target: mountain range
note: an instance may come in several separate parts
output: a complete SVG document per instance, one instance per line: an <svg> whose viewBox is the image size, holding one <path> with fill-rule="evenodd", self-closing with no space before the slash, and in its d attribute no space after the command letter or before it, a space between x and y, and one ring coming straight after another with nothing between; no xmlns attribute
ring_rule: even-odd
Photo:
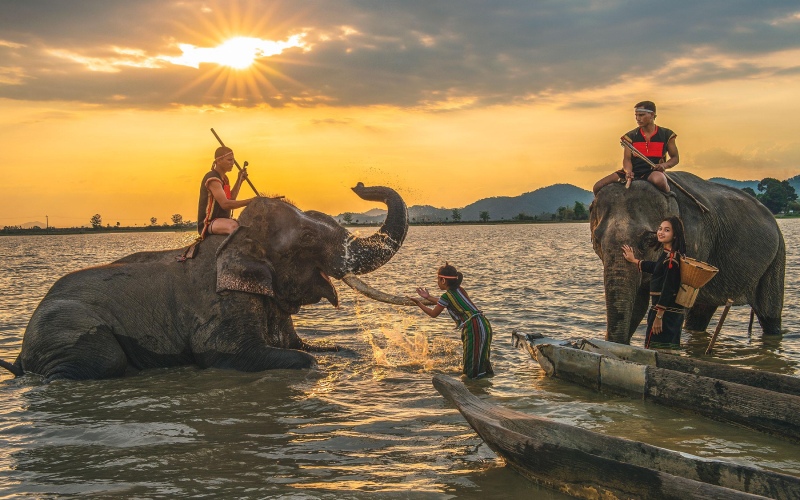
<svg viewBox="0 0 800 500"><path fill-rule="evenodd" d="M537 216L541 219L558 211L559 207L565 206L571 208L578 202L583 203L587 209L593 198L592 192L570 184L555 184L513 197L505 196L483 198L464 207L456 207L461 211L462 221L479 221L481 212L488 212L490 221L509 220L522 213L529 216ZM429 205L415 205L408 208L410 222L435 222L452 220L453 208L436 207ZM350 213L352 222L363 223L380 223L385 219L386 209L375 208L362 213ZM739 189L748 187L757 192L758 180L738 180L716 177L707 180ZM794 187L796 192L800 195L800 174L786 180ZM45 222L35 221L22 224L21 228L46 227ZM334 217L342 224L346 212Z"/></svg>
<svg viewBox="0 0 800 500"><path fill-rule="evenodd" d="M513 197L508 196L483 198L464 207L457 207L461 213L461 221L479 221L481 212L488 212L490 221L509 220L522 213L529 216L540 216L556 213L561 206L572 208L578 202L583 203L587 209L593 198L593 194L589 191L570 184L555 184ZM453 208L439 208L429 205L415 205L408 208L409 222L435 222L452 220ZM376 208L362 213L350 213L352 222L363 223L381 223L385 217L387 210ZM708 180L740 189L748 187L757 192L758 180L747 180L743 181L717 177ZM800 174L787 180L800 195ZM334 217L342 223L345 212Z"/></svg>

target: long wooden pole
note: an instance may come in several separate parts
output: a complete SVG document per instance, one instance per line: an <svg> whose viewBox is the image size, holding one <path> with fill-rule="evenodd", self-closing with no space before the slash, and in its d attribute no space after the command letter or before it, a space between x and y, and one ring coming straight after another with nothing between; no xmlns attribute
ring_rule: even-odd
<svg viewBox="0 0 800 500"><path fill-rule="evenodd" d="M657 165L653 163L650 159L636 149L624 135L620 142L620 144L631 151L631 153L648 163L653 169L658 169ZM698 200L677 182L668 175L666 171L662 171L666 178L678 189L692 200L704 212L709 212L709 209ZM629 183L625 185L628 187Z"/></svg>
<svg viewBox="0 0 800 500"><path fill-rule="evenodd" d="M720 317L714 333L706 350L704 354L708 355L711 353L713 346L721 330L723 324L725 320L733 301L732 299L728 299L722 313Z"/></svg>
<svg viewBox="0 0 800 500"><path fill-rule="evenodd" d="M252 189L257 196L261 196L249 178L244 179ZM219 136L212 127L211 130L212 133L218 141L221 146L225 147L225 145ZM234 163L240 172L242 168L234 158Z"/></svg>

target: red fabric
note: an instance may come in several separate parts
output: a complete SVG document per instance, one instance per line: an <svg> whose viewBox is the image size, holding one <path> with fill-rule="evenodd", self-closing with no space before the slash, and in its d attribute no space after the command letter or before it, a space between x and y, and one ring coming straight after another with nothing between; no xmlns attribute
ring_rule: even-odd
<svg viewBox="0 0 800 500"><path fill-rule="evenodd" d="M639 152L648 157L655 157L660 158L664 156L664 149L665 143L661 142L634 142L633 145Z"/></svg>

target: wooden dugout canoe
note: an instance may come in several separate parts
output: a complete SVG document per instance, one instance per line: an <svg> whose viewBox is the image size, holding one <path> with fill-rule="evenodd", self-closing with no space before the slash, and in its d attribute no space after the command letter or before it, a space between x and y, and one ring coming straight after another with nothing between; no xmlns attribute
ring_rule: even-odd
<svg viewBox="0 0 800 500"><path fill-rule="evenodd" d="M726 366L635 347L598 340L561 341L535 335L512 333L515 343L525 348L549 376L571 381L595 390L605 390L622 394L634 394L656 403L697 413L714 419L735 423L757 430L800 442L800 380L796 377Z"/></svg>
<svg viewBox="0 0 800 500"><path fill-rule="evenodd" d="M454 405L483 440L514 469L535 482L578 498L605 499L640 498L679 499L718 499L757 498L800 499L800 478L724 461L706 459L630 440L605 435L571 425L489 404L471 394L461 382L443 375L434 375L433 384L440 393Z"/></svg>

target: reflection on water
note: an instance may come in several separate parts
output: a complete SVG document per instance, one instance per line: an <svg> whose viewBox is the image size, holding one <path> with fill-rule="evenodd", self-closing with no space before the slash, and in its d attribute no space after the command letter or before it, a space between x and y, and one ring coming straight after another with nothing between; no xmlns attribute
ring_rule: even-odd
<svg viewBox="0 0 800 500"><path fill-rule="evenodd" d="M322 303L304 308L296 318L297 330L306 340L332 342L347 348L344 352L319 355L320 368L312 371L278 371L254 374L188 368L148 371L130 379L43 384L33 378L14 379L0 372L0 481L5 495L43 497L73 494L132 497L213 496L229 497L364 498L375 496L429 498L564 498L557 493L539 488L507 468L430 385L432 373L460 374L460 337L447 317L432 320L416 309L377 304L340 286L340 309ZM526 353L511 346L510 331L538 332L555 337L601 336L605 328L602 269L591 249L587 224L503 226L413 227L397 257L365 279L371 284L397 294L411 294L417 285L435 289L435 269L447 259L465 272L464 286L491 320L495 334L491 360L497 375L489 379L465 382L473 393L513 409L702 456L719 457L800 475L796 447L779 439L628 398L599 394L558 380L548 379ZM24 328L33 310L55 280L66 272L108 262L135 251L181 247L194 239L192 233L143 233L60 236L0 237L0 357L11 361L18 353ZM759 331L748 337L749 308L732 308L712 357L719 362L797 375L800 362L800 312L786 307L783 338L762 339ZM786 304L797 303L800 277L800 221L779 221L787 241ZM685 354L701 357L710 338L708 332L684 335ZM644 328L639 328L632 343L642 344Z"/></svg>

